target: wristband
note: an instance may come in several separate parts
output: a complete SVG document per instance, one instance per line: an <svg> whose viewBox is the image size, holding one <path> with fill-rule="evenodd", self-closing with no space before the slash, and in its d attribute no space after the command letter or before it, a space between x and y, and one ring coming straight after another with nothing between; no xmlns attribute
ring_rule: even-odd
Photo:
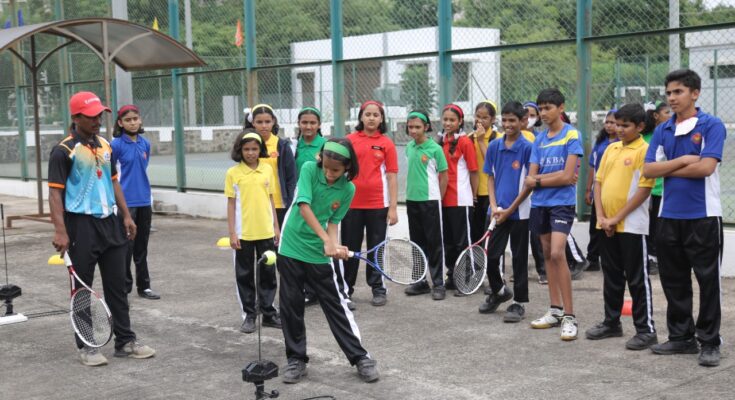
<svg viewBox="0 0 735 400"><path fill-rule="evenodd" d="M536 178L536 183L535 187L537 188L541 188L542 186L541 187L541 182L540 178Z"/></svg>

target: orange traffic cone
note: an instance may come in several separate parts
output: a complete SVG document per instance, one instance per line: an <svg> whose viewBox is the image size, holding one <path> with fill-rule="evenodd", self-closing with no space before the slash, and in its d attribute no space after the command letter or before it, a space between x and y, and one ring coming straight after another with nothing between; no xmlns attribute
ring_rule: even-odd
<svg viewBox="0 0 735 400"><path fill-rule="evenodd" d="M624 301L621 312L622 316L632 316L632 300L626 298Z"/></svg>

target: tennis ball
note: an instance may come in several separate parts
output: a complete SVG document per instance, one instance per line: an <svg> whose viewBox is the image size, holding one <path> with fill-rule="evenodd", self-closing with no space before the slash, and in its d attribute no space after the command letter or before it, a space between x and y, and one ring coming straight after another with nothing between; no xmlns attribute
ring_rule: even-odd
<svg viewBox="0 0 735 400"><path fill-rule="evenodd" d="M263 253L266 257L265 265L274 265L276 262L277 257L275 252L269 250Z"/></svg>
<svg viewBox="0 0 735 400"><path fill-rule="evenodd" d="M222 237L217 241L216 246L219 247L221 249L230 249L230 242L229 237Z"/></svg>
<svg viewBox="0 0 735 400"><path fill-rule="evenodd" d="M64 261L59 254L53 254L48 260L48 265L63 265L65 264Z"/></svg>

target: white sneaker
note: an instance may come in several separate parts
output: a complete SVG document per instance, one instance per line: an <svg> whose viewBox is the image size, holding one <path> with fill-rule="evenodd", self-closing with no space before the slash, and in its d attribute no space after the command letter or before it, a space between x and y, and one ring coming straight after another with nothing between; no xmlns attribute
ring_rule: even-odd
<svg viewBox="0 0 735 400"><path fill-rule="evenodd" d="M114 354L115 357L128 357L138 359L144 359L152 357L155 355L155 350L147 345L144 345L135 340L127 343L120 349L117 349Z"/></svg>
<svg viewBox="0 0 735 400"><path fill-rule="evenodd" d="M578 325L576 318L572 316L567 315L562 318L561 325L561 340L566 341L571 341L577 339Z"/></svg>
<svg viewBox="0 0 735 400"><path fill-rule="evenodd" d="M531 327L535 329L546 329L554 327L559 325L563 316L563 311L555 308L550 308L543 316L531 322Z"/></svg>
<svg viewBox="0 0 735 400"><path fill-rule="evenodd" d="M85 348L79 349L80 360L83 365L88 366L99 366L106 365L108 362L107 358L103 355L95 348L83 347Z"/></svg>

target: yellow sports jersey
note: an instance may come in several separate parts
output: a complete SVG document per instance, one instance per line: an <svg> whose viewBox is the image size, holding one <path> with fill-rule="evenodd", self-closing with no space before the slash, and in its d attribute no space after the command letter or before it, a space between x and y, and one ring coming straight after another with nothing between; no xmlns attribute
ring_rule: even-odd
<svg viewBox="0 0 735 400"><path fill-rule="evenodd" d="M224 192L227 198L236 198L235 216L236 231L240 239L250 241L267 239L275 237L273 224L274 218L270 201L270 197L273 193L273 175L272 168L265 162L259 162L257 169L252 169L243 162L228 169L226 175Z"/></svg>
<svg viewBox="0 0 735 400"><path fill-rule="evenodd" d="M620 141L610 144L602 157L596 176L596 180L601 186L601 201L606 216L611 217L617 214L633 196L639 187L650 188L654 187L655 180L645 178L642 173L642 169L648 148L648 144L640 137L627 145ZM622 232L647 235L649 226L649 199L647 199L616 226L616 232ZM597 227L601 228L598 222Z"/></svg>
<svg viewBox="0 0 735 400"><path fill-rule="evenodd" d="M483 168L485 157L485 153L482 152L480 148L480 144L474 134L471 134L470 137L473 141L476 153L477 166L479 166L478 173L478 179L477 196L488 196L488 175L483 172ZM491 140L501 136L499 133L493 131L491 126L486 132L483 139L486 148L487 148Z"/></svg>
<svg viewBox="0 0 735 400"><path fill-rule="evenodd" d="M266 143L267 151L270 157L266 158L261 158L260 160L268 164L271 168L273 172L273 196L275 207L279 209L284 208L281 191L280 183L278 173L278 159L279 155L278 150L278 137L272 133L270 137Z"/></svg>

